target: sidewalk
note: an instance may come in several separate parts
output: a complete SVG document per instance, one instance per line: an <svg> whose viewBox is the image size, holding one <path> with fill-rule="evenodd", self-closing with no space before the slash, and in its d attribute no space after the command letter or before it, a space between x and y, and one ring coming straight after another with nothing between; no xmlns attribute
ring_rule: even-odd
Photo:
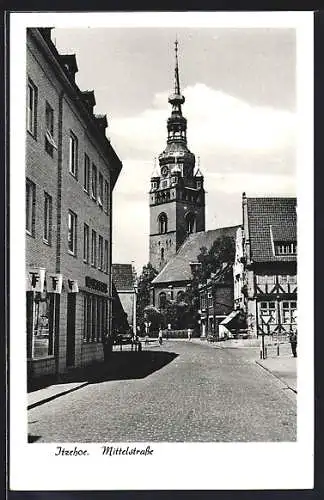
<svg viewBox="0 0 324 500"><path fill-rule="evenodd" d="M139 353L128 351L119 352L113 351L108 362L98 362L85 367L75 368L54 378L51 380L45 377L34 381L34 387L30 388L27 395L27 409L30 409L57 398L58 397L72 392L98 380L103 377L111 377L129 363L129 356L137 355Z"/></svg>
<svg viewBox="0 0 324 500"><path fill-rule="evenodd" d="M276 377L282 381L288 388L297 393L297 358L284 356L278 356L260 360L256 360L256 363Z"/></svg>

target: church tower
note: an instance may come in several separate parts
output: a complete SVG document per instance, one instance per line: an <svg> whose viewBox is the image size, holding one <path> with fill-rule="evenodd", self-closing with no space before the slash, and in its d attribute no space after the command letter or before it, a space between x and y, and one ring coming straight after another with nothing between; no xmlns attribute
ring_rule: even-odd
<svg viewBox="0 0 324 500"><path fill-rule="evenodd" d="M159 156L159 166L155 168L151 178L150 201L150 238L149 261L156 270L160 271L164 266L175 254L189 234L205 230L205 193L203 184L204 180L199 168L195 172L195 155L187 148L187 120L182 114L182 107L186 99L181 95L178 62L178 41L175 40L175 58L174 91L169 97L168 101L172 107L171 115L167 121L167 143L165 149Z"/></svg>

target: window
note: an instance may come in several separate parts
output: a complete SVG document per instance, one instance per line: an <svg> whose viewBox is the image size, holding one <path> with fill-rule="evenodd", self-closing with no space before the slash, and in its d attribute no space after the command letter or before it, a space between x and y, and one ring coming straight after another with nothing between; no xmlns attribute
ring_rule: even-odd
<svg viewBox="0 0 324 500"><path fill-rule="evenodd" d="M208 307L212 307L213 305L213 296L211 291L208 291Z"/></svg>
<svg viewBox="0 0 324 500"><path fill-rule="evenodd" d="M68 216L68 249L71 254L76 255L77 247L77 218L76 214L71 211L69 211Z"/></svg>
<svg viewBox="0 0 324 500"><path fill-rule="evenodd" d="M107 214L109 211L109 206L110 196L109 185L108 181L105 181L105 186L104 203L104 209Z"/></svg>
<svg viewBox="0 0 324 500"><path fill-rule="evenodd" d="M167 217L165 213L161 213L158 218L159 229L159 233L162 234L167 233L168 229L168 221Z"/></svg>
<svg viewBox="0 0 324 500"><path fill-rule="evenodd" d="M52 228L52 198L48 193L44 192L44 231L43 238L44 242L50 245L51 244Z"/></svg>
<svg viewBox="0 0 324 500"><path fill-rule="evenodd" d="M26 179L26 229L27 233L31 235L31 236L35 236L35 209L36 187L34 183L28 179Z"/></svg>
<svg viewBox="0 0 324 500"><path fill-rule="evenodd" d="M88 263L89 261L89 227L85 222L84 225L84 237L83 254L83 258L84 262Z"/></svg>
<svg viewBox="0 0 324 500"><path fill-rule="evenodd" d="M96 240L97 238L96 231L92 230L91 248L91 265L95 267L96 265L96 244L97 244Z"/></svg>
<svg viewBox="0 0 324 500"><path fill-rule="evenodd" d="M109 241L105 240L104 257L104 272L107 273L108 273L109 265L109 251L108 242Z"/></svg>
<svg viewBox="0 0 324 500"><path fill-rule="evenodd" d="M275 242L275 255L295 255L297 252L297 246L296 242Z"/></svg>
<svg viewBox="0 0 324 500"><path fill-rule="evenodd" d="M84 189L88 194L89 192L90 174L90 162L89 158L87 154L85 154L84 157Z"/></svg>
<svg viewBox="0 0 324 500"><path fill-rule="evenodd" d="M189 213L188 215L187 213L185 220L186 218L187 232L187 233L191 234L192 233L195 231L195 216L193 213Z"/></svg>
<svg viewBox="0 0 324 500"><path fill-rule="evenodd" d="M277 322L276 306L275 302L272 302L264 301L260 303L260 309L261 321L263 318L263 320L266 324L275 323Z"/></svg>
<svg viewBox="0 0 324 500"><path fill-rule="evenodd" d="M91 186L91 194L92 198L96 200L97 198L97 169L95 165L93 163L92 167L92 171Z"/></svg>
<svg viewBox="0 0 324 500"><path fill-rule="evenodd" d="M51 293L47 293L45 289L43 293L37 292L27 292L27 318L33 318L33 321L28 321L27 334L27 357L34 359L38 359L54 355L54 336L55 332L54 323L55 299L55 294Z"/></svg>
<svg viewBox="0 0 324 500"><path fill-rule="evenodd" d="M56 146L53 136L54 134L54 112L52 108L49 104L50 103L46 102L45 117L46 125L45 123L46 128L45 139L45 149L47 153L51 156L53 156L53 151Z"/></svg>
<svg viewBox="0 0 324 500"><path fill-rule="evenodd" d="M98 203L101 207L103 203L103 177L101 173L99 173L99 186L98 199Z"/></svg>
<svg viewBox="0 0 324 500"><path fill-rule="evenodd" d="M30 78L28 82L27 95L27 129L36 139L37 129L37 95L38 93L37 88Z"/></svg>
<svg viewBox="0 0 324 500"><path fill-rule="evenodd" d="M91 294L85 293L83 303L83 342L101 342L105 334L106 327L107 321L107 300L101 297Z"/></svg>
<svg viewBox="0 0 324 500"><path fill-rule="evenodd" d="M206 294L204 291L201 295L201 308L203 311L206 307Z"/></svg>
<svg viewBox="0 0 324 500"><path fill-rule="evenodd" d="M71 174L75 177L77 177L78 157L78 141L76 136L71 132L70 131L69 146L69 170Z"/></svg>
<svg viewBox="0 0 324 500"><path fill-rule="evenodd" d="M102 236L99 235L98 244L98 268L102 270L103 270L103 240Z"/></svg>
<svg viewBox="0 0 324 500"><path fill-rule="evenodd" d="M268 284L271 285L275 284L275 275L257 275L256 278L256 283L260 285L264 285Z"/></svg>
<svg viewBox="0 0 324 500"><path fill-rule="evenodd" d="M291 284L296 284L297 282L297 276L295 275L289 275L287 276L288 280L288 283Z"/></svg>
<svg viewBox="0 0 324 500"><path fill-rule="evenodd" d="M282 320L283 324L294 324L296 323L297 303L296 301L284 301L282 304Z"/></svg>
<svg viewBox="0 0 324 500"><path fill-rule="evenodd" d="M161 309L165 309L166 303L166 294L165 292L161 292L159 295L159 308Z"/></svg>

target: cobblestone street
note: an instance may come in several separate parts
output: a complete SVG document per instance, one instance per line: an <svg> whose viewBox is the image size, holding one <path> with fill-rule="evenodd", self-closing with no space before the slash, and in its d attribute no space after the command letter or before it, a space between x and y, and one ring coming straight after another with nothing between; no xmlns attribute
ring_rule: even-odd
<svg viewBox="0 0 324 500"><path fill-rule="evenodd" d="M135 364L128 364L124 371L113 377L100 377L80 389L34 408L28 411L28 429L30 441L35 442L131 442L156 441L181 442L292 441L296 440L296 395L270 374L255 363L259 352L252 348L230 349L214 349L203 343L171 340L163 342L161 347L154 342L141 353L132 353Z"/></svg>

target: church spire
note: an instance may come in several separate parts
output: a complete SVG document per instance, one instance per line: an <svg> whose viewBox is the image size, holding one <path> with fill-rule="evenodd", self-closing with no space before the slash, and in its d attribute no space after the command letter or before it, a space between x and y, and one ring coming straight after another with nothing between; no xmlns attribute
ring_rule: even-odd
<svg viewBox="0 0 324 500"><path fill-rule="evenodd" d="M175 60L174 83L174 93L170 95L168 101L172 106L172 114L177 114L181 116L182 116L181 106L185 101L185 99L183 95L181 95L180 86L179 70L178 57L178 40L176 39L174 44L175 46Z"/></svg>

